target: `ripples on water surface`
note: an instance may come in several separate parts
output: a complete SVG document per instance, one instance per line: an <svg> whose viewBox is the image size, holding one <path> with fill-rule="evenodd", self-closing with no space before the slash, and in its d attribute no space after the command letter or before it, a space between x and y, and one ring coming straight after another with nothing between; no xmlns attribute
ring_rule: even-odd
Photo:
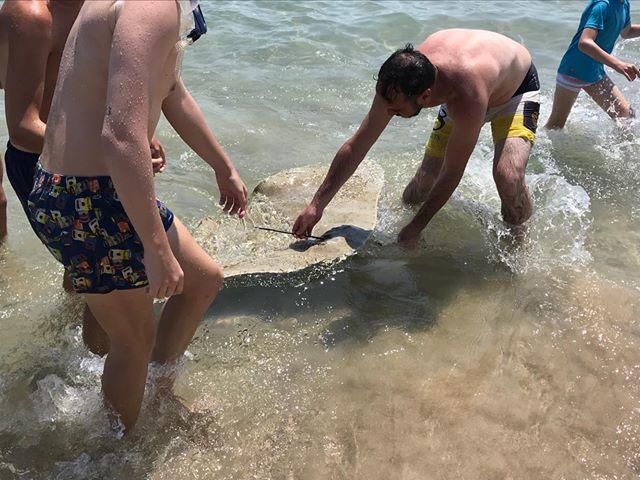
<svg viewBox="0 0 640 480"><path fill-rule="evenodd" d="M640 472L638 417L640 220L639 135L625 134L588 100L580 97L564 133L540 134L527 172L536 207L524 244L517 249L499 219L499 201L491 176L492 149L488 130L484 131L458 192L429 227L419 252L404 252L392 244L397 232L413 213L399 203L400 192L417 166L435 110L408 121L395 119L369 155L385 168L385 184L374 241L349 261L280 278L260 278L227 286L190 347L178 389L193 411L167 404L144 409L138 428L130 438L118 442L107 432L99 398L102 361L83 348L78 327L80 309L75 300L60 291L61 271L29 230L14 200L10 213L12 238L0 252L0 479L142 478L161 479L351 479L636 478ZM542 120L549 115L555 67L576 27L584 2L531 1L527 2L291 2L206 2L204 6L211 32L187 52L183 74L212 127L250 187L283 168L330 161L337 148L358 125L371 101L374 74L391 51L409 41L417 43L435 29L459 26L494 29L520 40L532 51L543 82ZM206 166L185 149L165 123L158 129L169 155L169 168L158 179L159 195L192 226L205 215L217 215L213 177ZM640 57L640 41L627 41L616 48L629 61ZM635 104L640 102L637 86L614 77Z"/></svg>

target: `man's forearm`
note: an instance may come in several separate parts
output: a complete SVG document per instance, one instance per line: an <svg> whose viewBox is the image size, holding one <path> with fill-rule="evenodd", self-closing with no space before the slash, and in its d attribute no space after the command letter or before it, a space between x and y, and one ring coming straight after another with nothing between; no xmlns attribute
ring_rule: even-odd
<svg viewBox="0 0 640 480"><path fill-rule="evenodd" d="M359 158L355 156L352 148L349 142L343 144L336 154L325 178L313 198L311 203L323 211L339 190L353 174L364 157Z"/></svg>
<svg viewBox="0 0 640 480"><path fill-rule="evenodd" d="M433 186L425 202L411 222L420 229L424 229L435 215L446 203L450 198L457 187L462 177L462 172L457 172L453 173L447 172L443 169Z"/></svg>
<svg viewBox="0 0 640 480"><path fill-rule="evenodd" d="M119 198L127 215L131 221L145 248L163 249L169 245L158 211L154 189L150 151L145 137L141 142L132 137L118 138L112 135L103 135L103 150L105 157L109 159L109 166L110 174Z"/></svg>
<svg viewBox="0 0 640 480"><path fill-rule="evenodd" d="M28 122L24 121L19 125L13 127L9 125L8 127L10 140L13 146L24 151L40 154L43 148L45 130L46 126L39 118L38 120Z"/></svg>

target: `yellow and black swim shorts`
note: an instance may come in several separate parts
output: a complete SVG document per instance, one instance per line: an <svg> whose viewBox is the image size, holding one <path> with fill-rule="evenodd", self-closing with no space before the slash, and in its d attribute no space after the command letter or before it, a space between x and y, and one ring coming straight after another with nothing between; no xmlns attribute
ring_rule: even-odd
<svg viewBox="0 0 640 480"><path fill-rule="evenodd" d="M503 105L490 108L487 112L485 119L486 123L490 122L494 144L511 137L522 138L533 144L535 140L540 107L539 84L535 68L533 63L522 84L511 99ZM446 104L442 104L426 147L427 154L433 157L444 157L448 141L454 123L449 114Z"/></svg>

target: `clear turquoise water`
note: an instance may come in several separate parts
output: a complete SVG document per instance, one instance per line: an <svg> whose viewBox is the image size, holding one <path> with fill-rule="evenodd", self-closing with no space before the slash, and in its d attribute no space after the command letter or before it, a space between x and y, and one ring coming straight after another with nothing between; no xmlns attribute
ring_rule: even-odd
<svg viewBox="0 0 640 480"><path fill-rule="evenodd" d="M564 133L540 134L527 171L536 206L524 248L510 249L499 216L499 202L491 176L490 132L484 131L458 192L427 230L421 250L408 253L393 246L393 238L413 213L400 204L400 193L417 166L435 111L410 120L395 119L369 154L385 169L385 184L374 242L346 262L289 276L227 286L215 304L190 348L178 389L195 405L192 414L172 406L146 406L134 436L118 442L105 430L99 401L101 360L85 351L80 338L78 301L60 292L61 270L30 231L14 200L10 209L11 238L0 252L0 478L255 479L636 478L640 470L638 415L639 410L640 208L637 134L623 134L589 99L580 97ZM204 2L210 33L186 52L183 75L213 129L250 188L266 176L286 168L321 162L328 164L339 146L357 128L371 101L376 71L390 52L408 42L419 43L432 31L452 27L490 28L519 40L529 48L541 74L543 100L541 120L549 115L555 68L577 24L583 1L452 1L404 2L274 1ZM167 172L157 178L158 194L191 226L205 215L218 215L214 177L163 122L158 131L170 157ZM617 53L631 61L640 55L640 40L618 44ZM611 74L634 104L640 100L639 87Z"/></svg>

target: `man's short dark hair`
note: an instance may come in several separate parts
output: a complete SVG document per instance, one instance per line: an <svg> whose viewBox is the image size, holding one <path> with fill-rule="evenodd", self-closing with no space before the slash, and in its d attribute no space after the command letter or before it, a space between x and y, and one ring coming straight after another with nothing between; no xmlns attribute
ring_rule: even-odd
<svg viewBox="0 0 640 480"><path fill-rule="evenodd" d="M408 44L402 49L398 49L384 62L379 71L377 78L377 91L388 101L392 101L398 93L402 93L408 98L414 97L420 94L433 85L435 78L435 68L426 56L420 52L414 49L413 44Z"/></svg>

